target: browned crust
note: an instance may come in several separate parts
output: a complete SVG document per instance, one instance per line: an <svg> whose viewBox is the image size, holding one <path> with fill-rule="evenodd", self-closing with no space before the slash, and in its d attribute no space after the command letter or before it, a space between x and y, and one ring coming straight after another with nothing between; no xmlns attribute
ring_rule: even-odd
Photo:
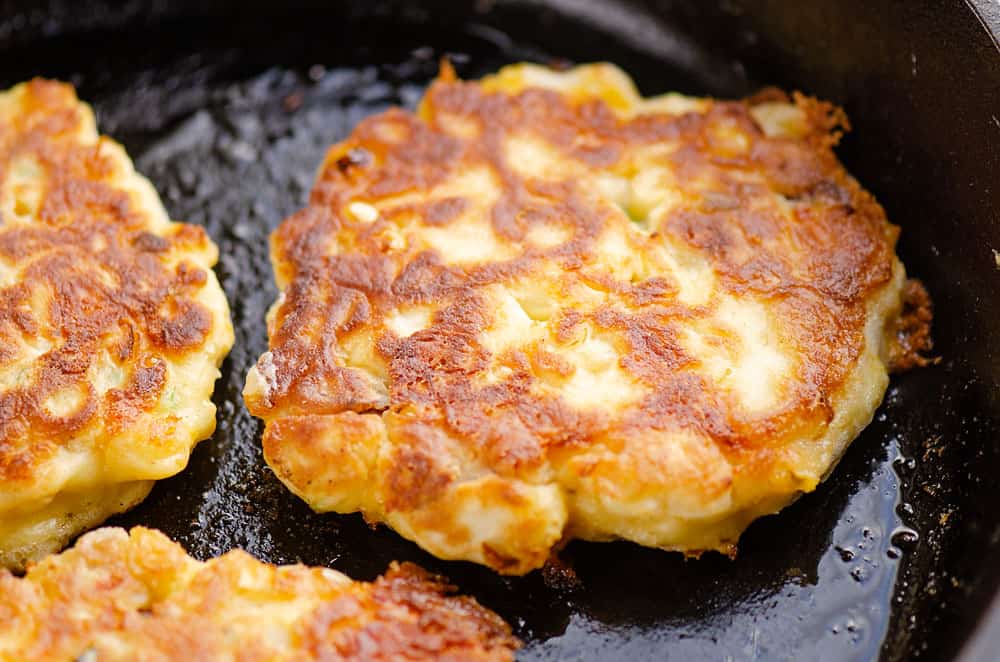
<svg viewBox="0 0 1000 662"><path fill-rule="evenodd" d="M326 659L331 650L344 659L398 660L403 659L449 660L513 660L512 652L520 645L511 635L510 628L499 616L483 607L470 596L453 597L454 586L410 563L399 564L393 563L387 573L368 586L364 586L349 598L329 603L316 612L310 625L304 628L303 648L314 659ZM345 620L356 619L364 611L369 615L356 630L345 628Z"/></svg>
<svg viewBox="0 0 1000 662"><path fill-rule="evenodd" d="M617 210L591 208L571 182L526 181L511 170L498 146L504 135L526 131L560 150L564 157L595 167L613 166L626 148L671 138L682 145L669 161L682 182L710 175L718 189L699 206L675 211L657 229L680 239L711 261L724 289L737 296L748 292L775 302L792 332L803 363L797 393L765 419L748 419L714 399L703 383L679 369L691 360L673 340L674 327L704 313L671 302L671 284L664 278L632 285L595 273L592 286L629 296L638 309L627 315L605 308L591 316L598 326L622 331L630 340L623 360L633 374L658 389L622 421L625 428L693 428L710 435L727 449L758 449L794 418L830 417L826 401L838 388L864 345L865 306L871 293L890 279L897 228L886 221L882 207L843 170L831 149L843 116L831 105L798 96L795 101L810 117L809 133L799 140L765 137L744 103L716 101L705 114L640 116L625 122L596 100L573 106L555 92L530 88L516 95L484 94L475 83L437 81L425 100L435 115L456 114L475 122L483 133L474 143L451 135L437 124L396 109L364 121L332 154L367 152L371 162L346 169L328 166L320 174L308 207L281 225L274 238L278 273L291 280L270 338L276 378L267 403L249 402L253 413L269 418L278 412L329 413L377 409L373 394L352 369L320 357L321 346L363 328L377 329L377 351L389 363L390 408L419 412L422 420L440 422L488 454L512 429L525 431L514 449L486 461L495 470L521 456L529 461L554 445L586 444L600 425L568 409L560 400L541 401L526 394L533 377L525 356L511 356L512 377L487 389L475 388L470 381L488 358L474 339L490 319L477 293L485 285L529 273L542 260L552 260L566 271L580 270L586 262L595 237ZM455 172L486 163L504 183L503 195L491 210L495 233L517 243L531 227L553 219L572 229L572 239L549 250L530 249L510 260L467 267L446 266L433 251L411 254L387 249L379 240L391 217L366 227L340 215L347 202L428 189ZM383 314L408 304L448 301L428 329L403 339L381 330ZM712 129L735 124L752 142L745 154L725 155L713 144ZM773 210L750 211L753 201L776 194L811 203L795 209L795 223L779 218ZM729 175L735 172L760 172L764 180L746 184ZM558 324L568 329L579 317L567 309ZM389 128L405 136L395 143L383 138ZM336 257L325 254L334 241L342 247ZM316 384L327 384L318 402Z"/></svg>
<svg viewBox="0 0 1000 662"><path fill-rule="evenodd" d="M0 370L19 359L21 343L44 338L52 347L32 362L15 387L0 393L0 480L30 480L33 471L87 426L102 420L110 434L126 429L160 400L165 382L164 357L178 358L200 351L213 326L213 314L193 298L206 282L205 270L177 257L180 252L214 250L202 228L175 224L167 237L148 232L149 218L113 180L123 174L102 140L90 145L77 140L84 122L83 110L70 86L42 80L28 82L19 110L11 122L0 123L0 184L8 179L13 162L31 156L45 171L45 184L32 224L0 218L0 264L19 273L17 281L0 289ZM104 347L125 376L124 386L100 394L92 390L87 373ZM80 405L64 415L54 416L42 405L49 396L67 388L81 393Z"/></svg>
<svg viewBox="0 0 1000 662"><path fill-rule="evenodd" d="M0 659L68 660L92 650L99 660L163 659L324 660L511 660L518 644L504 620L469 597L452 596L455 587L412 564L393 564L384 575L370 583L351 581L338 573L299 565L279 567L264 564L241 552L232 552L202 565L158 532L137 528L128 535L120 529L102 529L84 536L72 550L45 560L19 579L0 569Z"/></svg>
<svg viewBox="0 0 1000 662"><path fill-rule="evenodd" d="M792 132L771 132L756 119L757 104L788 100L773 93L750 101L704 101L697 112L627 114L595 95L580 97L532 86L508 94L460 80L447 67L428 91L417 115L396 108L361 122L346 140L331 148L306 208L287 219L272 236L272 255L283 298L269 319L270 349L251 376L258 382L244 393L249 410L266 421L265 456L291 488L320 509L353 510L409 527L405 535L419 539L421 526L433 529L440 550L468 549L469 529L454 512L473 477L499 477L507 491L490 482L493 512L527 513L519 486L559 485L566 503L582 501L563 481L586 482L592 501L657 499L667 489L695 494L706 522L724 521L710 506L732 496L732 518L719 525L721 540L703 536L690 549L735 550L734 530L814 486L846 444L878 401L859 400L858 412L834 424L848 379L859 368L872 316L893 315L902 268L893 252L898 233L874 198L847 173L832 151L848 121L839 108L795 93L791 99L800 125ZM685 331L700 326L718 351L741 351L738 335L717 322L721 299L765 305L782 355L793 363L771 406L751 408L710 380L701 357L686 344ZM552 346L569 346L587 328L611 344L621 370L638 385L639 398L613 411L576 406L558 391L575 370ZM552 334L544 343L514 345L495 353L482 344L497 318L491 286L514 292L522 282L540 282L556 305L543 321ZM662 244L707 266L715 283L706 303L685 303L679 294L686 284L666 267L632 279L594 258L609 234L625 233L631 255L653 256ZM627 209L594 193L597 172L632 177L651 164L667 173L682 199L636 233ZM508 251L501 259L463 261L398 239L449 230L471 214L484 221L483 235ZM547 543L523 556L484 543L479 551L452 552L512 573L540 566L548 554L538 548L561 537L546 529ZM539 143L557 164L538 177L507 159L513 138ZM379 457L345 479L307 460L315 443L327 452ZM488 171L498 198L479 210L480 198L440 193L463 174ZM411 334L396 334L388 319L420 305L434 310L428 323ZM604 299L593 308L559 304L566 290L585 286ZM607 529L574 520L571 512L563 535L607 539ZM287 420L313 416L314 440L285 435ZM324 500L324 496L367 481L369 498ZM502 535L508 540L530 538L534 524L521 520ZM365 220L349 210L358 201L378 207L378 216ZM349 352L361 345L372 350L366 365L354 364ZM807 446L832 428L837 439L814 451ZM531 239L542 229L562 237L549 245ZM880 380L878 346L865 368ZM355 432L354 413L368 414L365 432ZM802 457L823 464L795 470ZM691 461L678 463L669 446Z"/></svg>
<svg viewBox="0 0 1000 662"><path fill-rule="evenodd" d="M934 349L931 331L933 317L933 307L929 294L921 281L912 279L906 282L903 292L903 310L895 325L890 350L890 369L894 372L902 372L918 367L924 367L939 360L925 356Z"/></svg>

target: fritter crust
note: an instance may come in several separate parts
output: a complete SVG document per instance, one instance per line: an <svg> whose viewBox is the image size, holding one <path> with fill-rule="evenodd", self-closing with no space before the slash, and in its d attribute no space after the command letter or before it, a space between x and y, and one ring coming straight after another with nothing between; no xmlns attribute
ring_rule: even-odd
<svg viewBox="0 0 1000 662"><path fill-rule="evenodd" d="M64 545L73 535L142 500L154 481L182 470L192 445L213 432L216 412L210 400L218 366L234 340L226 301L211 269L218 251L201 227L171 223L150 183L135 172L121 145L97 134L92 111L64 84L36 79L0 94L0 566L18 566Z"/></svg>
<svg viewBox="0 0 1000 662"><path fill-rule="evenodd" d="M333 570L299 565L278 567L262 563L240 550L201 563L159 532L138 527L129 532L109 527L84 535L70 551L44 559L20 579L0 569L0 660L64 661L69 660L239 660L243 662L289 660L511 660L518 644L504 621L469 597L450 597L453 587L411 564L393 565L375 582L356 582Z"/></svg>
<svg viewBox="0 0 1000 662"><path fill-rule="evenodd" d="M284 222L272 237L272 255L281 297L268 315L269 349L250 372L244 395L251 412L265 420L264 455L280 479L318 511L363 512L443 558L472 560L515 575L539 567L561 541L623 539L694 554L711 549L733 554L739 534L757 516L775 512L823 479L852 440L869 421L887 386L888 337L900 310L905 271L893 252L898 230L838 161L832 149L848 121L836 107L812 99L773 92L747 101L727 102L670 95L642 100L628 77L610 65L586 65L564 72L517 64L479 82L459 82L447 65L414 114L395 109L363 121L348 139L329 150L307 207Z"/></svg>

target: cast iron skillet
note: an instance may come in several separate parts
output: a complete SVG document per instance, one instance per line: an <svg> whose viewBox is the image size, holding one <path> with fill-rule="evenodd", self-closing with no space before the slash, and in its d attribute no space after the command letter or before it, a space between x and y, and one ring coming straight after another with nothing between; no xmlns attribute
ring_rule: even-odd
<svg viewBox="0 0 1000 662"><path fill-rule="evenodd" d="M1000 499L994 483L1000 471L1000 313L997 305L1000 234L1000 66L997 9L988 1L793 1L755 0L615 2L533 1L304 3L66 0L37 3L0 0L0 85L39 75L70 79L96 107L102 129L123 142L158 188L174 218L205 224L222 251L218 272L232 304L237 341L218 386L219 431L195 451L187 472L159 484L143 505L114 523L158 526L201 558L239 546L268 561L326 564L363 579L375 576L393 559L411 559L445 575L507 618L526 643L524 660L571 659L953 659L971 638L1000 582ZM844 104L856 127L839 151L851 170L878 196L903 232L899 250L911 273L924 279L937 303L938 366L896 377L871 427L855 442L829 482L777 516L762 519L746 532L736 561L710 555L697 562L632 545L572 543L563 555L578 579L553 571L506 579L476 565L436 561L385 528L372 531L356 516L315 515L279 484L260 459L259 424L246 413L239 395L246 370L266 345L263 314L274 295L265 239L276 223L303 203L322 152L362 117L397 103L412 106L446 54L464 76L476 76L514 60L613 60L635 75L647 94L669 90L734 97L749 94L765 83L800 89ZM994 660L1000 642L999 608L963 657Z"/></svg>

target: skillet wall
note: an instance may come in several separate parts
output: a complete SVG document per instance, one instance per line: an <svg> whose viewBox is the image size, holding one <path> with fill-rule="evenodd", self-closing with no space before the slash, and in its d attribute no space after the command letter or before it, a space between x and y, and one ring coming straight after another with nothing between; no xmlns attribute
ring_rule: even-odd
<svg viewBox="0 0 1000 662"><path fill-rule="evenodd" d="M916 627L894 626L883 649L891 658L924 649L928 657L952 657L970 633L1000 584L1000 499L991 483L1000 470L998 442L977 419L1000 420L1000 267L992 251L1000 247L1000 53L972 7L958 0L800 2L767 0L609 2L561 0L547 2L509 1L282 3L177 0L170 2L53 1L40 3L0 0L0 51L61 34L146 25L179 16L241 16L288 13L301 6L336 6L345 15L373 15L448 25L470 17L579 61L591 59L596 45L551 28L556 13L569 14L612 33L636 53L658 56L672 65L671 80L691 90L731 96L748 93L763 83L802 89L845 105L855 127L840 152L850 169L885 204L890 217L904 228L899 251L911 271L926 280L937 305L935 336L947 371L962 385L962 396L942 395L941 408L961 407L965 433L941 497L960 505L959 515L931 553L913 555L902 567L897 591ZM657 79L646 56L629 62L627 54L618 62L642 80ZM925 592L928 577L950 567L957 582L940 584L932 596ZM935 522L918 511L918 531L934 533Z"/></svg>

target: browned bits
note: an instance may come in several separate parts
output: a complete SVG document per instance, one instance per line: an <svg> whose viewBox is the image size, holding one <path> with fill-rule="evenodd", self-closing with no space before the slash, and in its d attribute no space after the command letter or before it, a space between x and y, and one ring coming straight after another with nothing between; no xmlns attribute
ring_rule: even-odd
<svg viewBox="0 0 1000 662"><path fill-rule="evenodd" d="M933 316L931 299L925 287L919 280L909 279L903 289L903 310L895 327L895 332L891 346L890 369L895 372L901 372L939 362L938 358L929 358L925 356L934 348L930 331Z"/></svg>
<svg viewBox="0 0 1000 662"><path fill-rule="evenodd" d="M99 660L178 659L428 661L509 662L519 645L504 620L469 597L451 595L456 589L413 564L394 564L374 582L356 582L335 571L298 565L278 567L262 563L239 550L200 564L159 532L138 527L129 532L108 527L83 536L70 551L49 558L30 569L24 578L16 578L0 568L0 658L46 662L86 658L89 651Z"/></svg>
<svg viewBox="0 0 1000 662"><path fill-rule="evenodd" d="M20 474L55 450L67 434L99 416L119 430L160 399L158 390L143 374L145 361L163 351L197 351L209 331L212 315L189 297L205 275L196 266L175 272L164 262L172 247L170 239L146 231L130 232L146 221L134 213L128 196L102 177L110 168L99 151L67 139L80 120L72 90L60 84L37 80L30 83L22 121L0 125L0 181L11 176L12 163L30 158L45 170L45 183L38 202L40 224L6 223L0 227L0 259L19 272L21 280L0 290L0 342L7 348L19 347L35 335L53 347L30 362L17 384L0 392L0 405L9 415L0 417L0 480ZM133 377L102 402L93 402L86 373L107 339L118 337L127 328L126 349L118 353L120 368ZM83 388L84 400L67 416L51 416L41 404L55 391ZM0 369L24 358L24 353L13 352L0 365ZM31 306L33 295L49 301L46 308ZM31 441L28 431L49 441Z"/></svg>
<svg viewBox="0 0 1000 662"><path fill-rule="evenodd" d="M362 121L347 140L331 148L306 208L285 221L273 236L273 256L284 298L269 327L270 349L250 375L244 397L252 413L266 419L265 456L285 483L320 510L363 511L446 558L468 558L514 574L540 567L563 535L600 539L623 537L671 549L733 551L738 533L758 514L776 511L796 493L811 490L875 409L880 395L857 385L884 381L880 324L897 315L904 272L893 251L898 232L877 202L850 177L832 152L847 119L831 104L769 92L751 101L640 99L622 73L601 64L556 72L517 65L481 82L461 82L447 66L413 115L397 108ZM313 416L311 440L278 433L292 416ZM337 475L307 460L313 454L352 458ZM344 412L359 413L368 424L349 427ZM359 168L359 150L372 158Z"/></svg>
<svg viewBox="0 0 1000 662"><path fill-rule="evenodd" d="M224 295L210 271L217 252L203 229L170 222L151 184L135 172L122 147L97 133L92 113L66 84L37 79L0 93L0 566L17 566L67 542L75 533L135 504L148 492L153 480L180 471L192 445L212 432L215 410L209 400L217 366L233 341Z"/></svg>

